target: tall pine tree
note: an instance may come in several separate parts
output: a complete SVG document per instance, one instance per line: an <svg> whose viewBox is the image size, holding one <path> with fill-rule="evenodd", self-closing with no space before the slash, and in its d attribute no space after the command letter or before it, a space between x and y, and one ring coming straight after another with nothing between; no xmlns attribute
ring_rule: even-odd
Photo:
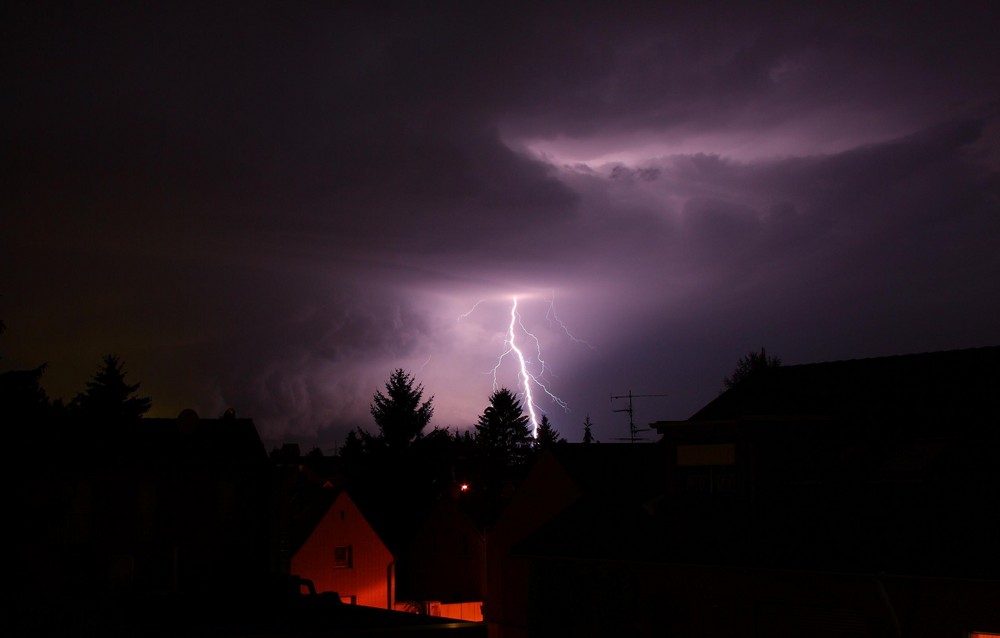
<svg viewBox="0 0 1000 638"><path fill-rule="evenodd" d="M376 391L369 409L380 431L381 438L387 447L394 449L406 447L416 439L428 424L433 414L433 396L426 401L422 401L423 393L423 385L416 384L413 377L402 369L395 369L385 386L386 392Z"/></svg>
<svg viewBox="0 0 1000 638"><path fill-rule="evenodd" d="M554 445L564 441L558 431L554 428L546 415L543 415L537 430L534 444L536 449L540 451L548 448Z"/></svg>
<svg viewBox="0 0 1000 638"><path fill-rule="evenodd" d="M486 408L476 424L477 442L488 458L506 467L513 467L523 464L530 452L533 440L529 426L529 417L524 414L521 404L509 389L502 388L489 395L490 405Z"/></svg>
<svg viewBox="0 0 1000 638"><path fill-rule="evenodd" d="M91 381L87 381L87 389L76 396L70 406L79 416L92 421L108 421L121 422L139 419L151 408L152 402L150 397L135 396L140 387L139 383L126 383L124 365L116 355L108 354L103 358L101 366Z"/></svg>

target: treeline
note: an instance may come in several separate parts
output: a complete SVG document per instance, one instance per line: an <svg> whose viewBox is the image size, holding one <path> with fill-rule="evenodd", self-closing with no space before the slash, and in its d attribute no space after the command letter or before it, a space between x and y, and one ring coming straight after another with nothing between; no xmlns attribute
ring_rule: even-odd
<svg viewBox="0 0 1000 638"><path fill-rule="evenodd" d="M349 432L339 455L356 459L366 454L378 454L384 451L403 449L419 443L424 439L450 438L454 444L476 446L499 464L510 467L522 464L536 451L566 441L543 414L536 433L533 433L529 417L514 392L506 388L500 388L489 395L487 406L472 429L451 432L448 428L434 428L428 432L427 428L433 414L433 397L423 400L423 387L417 383L413 376L402 369L395 369L385 386L385 392L377 391L370 406L370 410L377 429L372 432L360 427ZM584 442L593 442L589 417L584 422Z"/></svg>
<svg viewBox="0 0 1000 638"><path fill-rule="evenodd" d="M492 468L485 473L506 477L516 473L545 449L567 441L543 414L535 434L529 417L515 393L506 388L499 388L488 396L488 404L472 429L430 428L434 397L424 398L424 390L412 375L400 368L391 373L384 389L375 392L370 408L375 427L372 431L359 427L349 432L336 454L351 464L379 464L386 459L399 464L404 457L420 457L424 465L434 465L435 459L450 467L465 461L479 468ZM12 435L21 443L67 436L81 443L87 435L86 446L99 446L102 432L111 436L120 427L135 423L152 408L152 398L140 394L141 383L128 381L123 360L114 353L103 357L94 375L69 402L50 398L41 383L47 364L26 370L12 370L0 373L0 412L12 427ZM583 422L582 443L594 443L589 415ZM6 328L0 322L0 334Z"/></svg>
<svg viewBox="0 0 1000 638"><path fill-rule="evenodd" d="M434 410L434 397L424 398L424 389L410 373L398 368L392 372L384 388L373 395L370 410L375 426L372 430L360 427L349 432L337 455L354 490L372 489L380 492L405 491L418 498L457 489L467 490L466 499L498 503L545 449L568 442L543 414L535 433L529 416L514 391L501 387L490 394L485 408L471 429L454 429L429 426ZM584 422L583 443L597 443L591 432L592 425L588 416ZM314 449L312 456L318 462L322 454Z"/></svg>
<svg viewBox="0 0 1000 638"><path fill-rule="evenodd" d="M127 382L124 364L117 355L108 354L103 359L96 373L86 384L85 388L66 403L59 399L50 399L41 382L47 363L30 370L13 370L0 373L0 404L4 415L15 423L28 424L55 420L98 421L109 425L136 421L152 408L152 398L137 395L141 384Z"/></svg>

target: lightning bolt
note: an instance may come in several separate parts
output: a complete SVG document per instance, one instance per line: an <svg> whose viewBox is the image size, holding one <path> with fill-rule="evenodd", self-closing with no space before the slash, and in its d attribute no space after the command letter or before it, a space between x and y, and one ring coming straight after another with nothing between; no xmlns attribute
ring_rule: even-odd
<svg viewBox="0 0 1000 638"><path fill-rule="evenodd" d="M474 312L484 300L480 299L475 303L471 309L464 313L460 315L457 319L457 321L461 321L462 319L466 318Z"/></svg>
<svg viewBox="0 0 1000 638"><path fill-rule="evenodd" d="M488 373L492 374L494 393L501 387L498 378L501 366L510 355L516 362L518 383L532 426L532 434L536 437L541 415L545 411L537 405L535 399L535 389L540 390L565 411L569 411L568 404L551 391L545 377L547 365L543 357L540 339L524 325L519 309L517 295L511 297L510 317L504 339L503 351L498 357L495 364ZM557 325L573 342L583 344L593 348L591 344L574 336L556 314L553 296L545 300L549 305L546 316L550 326ZM486 300L480 299L472 308L458 317L459 322L470 315ZM532 356L526 356L526 349L533 350Z"/></svg>
<svg viewBox="0 0 1000 638"><path fill-rule="evenodd" d="M531 422L532 436L538 436L539 412L545 412L535 402L534 388L538 388L557 405L568 412L569 406L551 391L544 377L546 368L545 360L542 356L542 346L537 336L527 328L522 321L515 294L511 299L510 316L504 341L504 348L490 372L493 376L493 391L496 392L500 386L498 379L500 368L507 357L512 356L516 363L518 382ZM587 343L574 337L556 315L553 303L549 300L549 312L546 316L550 325L554 322L575 342ZM524 346L519 345L519 338L534 344L534 355L530 358L525 355ZM471 315L484 300L480 299L472 308L458 317L459 321ZM537 366L537 372L532 370Z"/></svg>
<svg viewBox="0 0 1000 638"><path fill-rule="evenodd" d="M524 362L523 358L519 358L522 380L526 374L533 383L542 389L550 398L554 402L564 409L568 411L568 405L561 399L550 391L544 378L546 364L542 356L541 347L538 338L523 325L520 315L516 310L517 304L517 298L513 297L512 314L517 316L517 324L524 333L535 345L536 355L535 357L540 366L539 374L531 374L528 370L527 366ZM515 334L512 330L508 330L508 338L513 346Z"/></svg>
<svg viewBox="0 0 1000 638"><path fill-rule="evenodd" d="M516 324L524 328L517 310L517 298L515 295L511 309L511 317L506 342L508 348L502 356L494 369L494 392L496 388L496 371L505 355L511 352L515 354L518 363L523 390L533 428L532 432L533 436L537 436L538 420L531 390L531 381L538 381L529 370L523 354L516 344L515 329ZM537 338L525 329L525 332L537 342ZM544 371L544 361L541 367Z"/></svg>
<svg viewBox="0 0 1000 638"><path fill-rule="evenodd" d="M578 338L573 335L562 320L557 315L555 307L555 296L553 292L553 295L545 301L549 304L546 314L546 319L549 321L550 325L554 323L569 337L571 341L585 345L591 349L595 349L593 345L586 341Z"/></svg>

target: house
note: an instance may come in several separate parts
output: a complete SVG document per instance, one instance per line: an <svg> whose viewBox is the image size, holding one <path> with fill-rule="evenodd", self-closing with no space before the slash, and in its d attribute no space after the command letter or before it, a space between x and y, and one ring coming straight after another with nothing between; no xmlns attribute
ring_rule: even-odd
<svg viewBox="0 0 1000 638"><path fill-rule="evenodd" d="M509 513L522 521L520 537L504 549L509 561L524 568L516 582L499 583L503 588L524 586L522 619L504 609L491 617L492 589L487 595L487 619L496 621L490 635L529 634L731 636L964 636L1000 633L1000 552L995 535L1000 523L1000 444L1000 347L779 367L761 371L725 392L686 421L651 424L662 436L651 448L661 451L647 492L637 499L596 491L550 503L542 525L528 526L523 504ZM539 463L527 480L536 496L549 469ZM512 527L506 512L497 527Z"/></svg>
<svg viewBox="0 0 1000 638"><path fill-rule="evenodd" d="M529 634L529 605L533 575L529 558L514 551L518 545L564 513L584 503L606 505L615 511L603 510L611 522L618 522L618 509L639 505L658 491L662 449L652 444L567 444L558 445L544 451L515 491L500 516L486 532L487 564L487 586L484 613L490 636L524 636ZM593 550L597 551L620 542L631 543L638 539L613 540L606 538L598 541ZM558 542L571 541L583 530L569 530ZM542 598L558 594L548 591Z"/></svg>
<svg viewBox="0 0 1000 638"><path fill-rule="evenodd" d="M311 581L317 593L334 592L346 603L392 610L396 601L396 557L348 492L343 490L331 495L326 504L318 510L318 520L311 520L307 512L301 519L304 536L297 542L291 557L290 570L293 575Z"/></svg>
<svg viewBox="0 0 1000 638"><path fill-rule="evenodd" d="M399 475L375 472L349 482L341 472L316 471L314 458L295 463L275 453L283 474L283 537L291 552L287 573L310 581L316 592L336 592L345 602L473 622L480 622L485 570L484 557L483 518L475 498L467 494L442 494L430 505L407 490L394 489Z"/></svg>
<svg viewBox="0 0 1000 638"><path fill-rule="evenodd" d="M145 418L112 426L71 423L55 442L42 472L29 485L38 498L31 505L45 515L35 518L36 529L22 546L27 562L23 577L51 593L66 591L199 594L233 592L269 577L272 540L269 523L270 465L252 420L235 418L203 419L188 409L176 418Z"/></svg>
<svg viewBox="0 0 1000 638"><path fill-rule="evenodd" d="M291 447L273 453L281 484L280 538L290 557L287 573L309 579L318 591L336 591L348 602L470 621L481 621L483 554L481 499L477 489L468 494L459 490L448 458L436 458L432 439L424 439L422 449L381 450L359 463L353 458L300 457ZM353 566L332 572L330 556L336 547L349 548ZM378 595L363 594L377 589Z"/></svg>
<svg viewBox="0 0 1000 638"><path fill-rule="evenodd" d="M477 524L474 510L466 506L462 499L463 493L442 496L417 529L408 545L409 566L405 588L407 597L421 612L432 615L478 622L482 621L482 607L485 591L485 539L481 520Z"/></svg>

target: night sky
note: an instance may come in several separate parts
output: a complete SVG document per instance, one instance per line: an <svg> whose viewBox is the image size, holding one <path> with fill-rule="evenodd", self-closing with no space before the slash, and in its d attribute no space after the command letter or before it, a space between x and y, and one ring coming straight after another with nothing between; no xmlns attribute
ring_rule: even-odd
<svg viewBox="0 0 1000 638"><path fill-rule="evenodd" d="M866 3L856 10L807 8L807 3L226 2L56 3L6 3L0 13L4 91L0 315L9 329L0 339L0 370L49 365L41 381L51 397L69 401L96 371L104 354L117 353L154 406L148 416L174 416L185 407L214 418L229 407L254 420L268 449L288 440L332 452L352 426L375 429L368 405L396 367L412 373L436 406L432 425L464 430L475 423L496 383L520 391L513 352L501 361L515 295L521 316L516 343L565 409L534 385L535 405L568 440L579 441L588 414L601 441L629 436L624 393L667 395L634 400L635 422L686 418L717 395L739 357L760 347L792 364L1000 344L1000 3Z"/></svg>

